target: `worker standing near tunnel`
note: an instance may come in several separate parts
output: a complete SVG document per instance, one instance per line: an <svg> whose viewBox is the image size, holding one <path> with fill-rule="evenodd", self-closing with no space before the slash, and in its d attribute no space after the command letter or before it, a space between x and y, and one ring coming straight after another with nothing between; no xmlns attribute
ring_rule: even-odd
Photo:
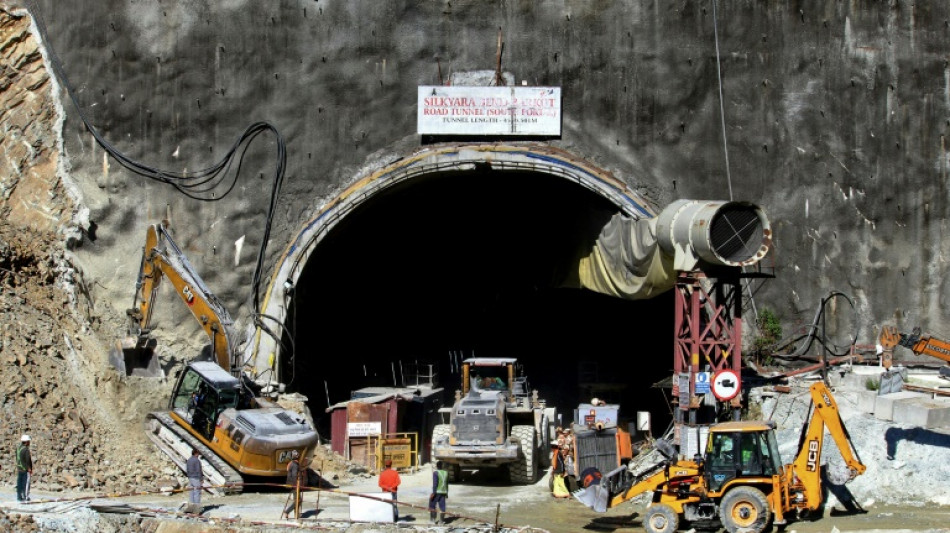
<svg viewBox="0 0 950 533"><path fill-rule="evenodd" d="M429 499L430 523L440 524L445 523L446 500L448 495L448 473L444 468L444 463L441 461L436 461L436 469L433 473L433 488ZM440 511L438 517L436 521L436 509L437 505Z"/></svg>
<svg viewBox="0 0 950 533"><path fill-rule="evenodd" d="M31 439L29 435L24 434L21 438L21 441L16 450L17 480L16 486L17 492L17 501L20 502L30 501L29 496L33 465L30 447Z"/></svg>
<svg viewBox="0 0 950 533"><path fill-rule="evenodd" d="M392 493L393 509L393 521L398 523L397 493L401 480L397 471L392 467L392 459L386 459L385 464L385 469L381 472L378 484L382 492Z"/></svg>
<svg viewBox="0 0 950 533"><path fill-rule="evenodd" d="M190 490L189 499L189 504L194 507L193 511L198 512L199 510L203 478L203 471L198 449L193 449L191 457L186 461L186 473L188 478Z"/></svg>
<svg viewBox="0 0 950 533"><path fill-rule="evenodd" d="M299 451L293 450L291 454L291 460L288 464L287 469L286 485L290 486L292 492L288 499L291 500L284 510L281 518L290 518L291 511L298 520L300 517L300 510L302 502L301 489L307 487L307 474L305 469L301 467Z"/></svg>

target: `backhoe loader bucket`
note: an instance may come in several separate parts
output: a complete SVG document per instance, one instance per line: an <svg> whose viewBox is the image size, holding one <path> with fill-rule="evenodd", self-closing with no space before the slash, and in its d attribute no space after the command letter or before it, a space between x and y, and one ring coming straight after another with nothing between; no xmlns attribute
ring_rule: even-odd
<svg viewBox="0 0 950 533"><path fill-rule="evenodd" d="M606 512L609 497L609 493L606 488L598 484L586 488L582 488L572 493L573 497L589 508L600 513Z"/></svg>
<svg viewBox="0 0 950 533"><path fill-rule="evenodd" d="M627 466L623 465L603 476L600 471L594 467L586 468L580 475L580 480L583 487L572 494L575 498L589 508L600 513L606 512L610 495L611 487L619 486L622 482L623 476L627 470Z"/></svg>
<svg viewBox="0 0 950 533"><path fill-rule="evenodd" d="M164 377L164 373L155 354L156 340L149 336L133 337L129 336L117 341L109 353L109 363L121 373L127 376L156 377Z"/></svg>

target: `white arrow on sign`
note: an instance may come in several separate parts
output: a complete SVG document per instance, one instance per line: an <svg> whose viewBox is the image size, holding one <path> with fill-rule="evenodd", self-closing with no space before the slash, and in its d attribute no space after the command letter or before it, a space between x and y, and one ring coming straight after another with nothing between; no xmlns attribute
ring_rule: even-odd
<svg viewBox="0 0 950 533"><path fill-rule="evenodd" d="M716 374L712 384L712 393L721 401L727 401L732 399L738 394L740 387L740 383L738 375L733 370L722 370Z"/></svg>

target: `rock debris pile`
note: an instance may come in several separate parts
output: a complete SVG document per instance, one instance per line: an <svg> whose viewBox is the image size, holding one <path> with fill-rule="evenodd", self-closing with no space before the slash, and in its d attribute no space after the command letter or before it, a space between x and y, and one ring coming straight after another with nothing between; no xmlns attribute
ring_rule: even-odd
<svg viewBox="0 0 950 533"><path fill-rule="evenodd" d="M0 427L0 462L13 476L14 450L21 434L30 434L35 464L33 487L42 490L86 489L108 491L124 491L154 480L157 462L145 453L134 453L134 449L118 450L122 440L116 433L117 427L108 420L91 395L98 380L95 364L84 356L84 345L88 340L88 328L74 310L75 293L69 289L75 274L54 235L36 232L2 223L0 231L0 367L2 371L3 402L0 408L4 422Z"/></svg>
<svg viewBox="0 0 950 533"><path fill-rule="evenodd" d="M0 407L0 472L6 472L5 483L14 483L15 448L22 434L30 434L35 465L33 487L41 491L85 491L120 493L184 486L185 479L179 469L146 439L142 425L146 412L164 407L174 375L166 380L120 376L108 364L104 339L116 334L103 327L87 291L83 290L85 282L55 235L2 223L0 227L0 364L3 395ZM354 475L350 464L324 447L317 449L313 467L323 469L326 479L339 482Z"/></svg>

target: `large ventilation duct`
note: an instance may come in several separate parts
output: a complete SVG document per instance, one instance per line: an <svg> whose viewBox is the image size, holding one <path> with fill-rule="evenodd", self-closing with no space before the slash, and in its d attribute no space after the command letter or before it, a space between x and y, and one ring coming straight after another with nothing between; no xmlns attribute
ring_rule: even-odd
<svg viewBox="0 0 950 533"><path fill-rule="evenodd" d="M753 204L745 202L679 200L664 208L658 217L635 219L617 214L603 227L593 247L581 251L574 273L577 277L567 280L566 286L580 287L621 298L637 300L651 298L674 287L677 271L690 271L709 266L743 267L755 264L765 256L771 244L771 228L762 210Z"/></svg>
<svg viewBox="0 0 950 533"><path fill-rule="evenodd" d="M674 255L674 269L683 271L695 269L700 260L711 265L735 266L739 267L753 265L762 259L768 251L771 243L771 229L767 219L759 207L747 202L704 201L692 200L678 200L666 207L656 219L656 237L661 248L665 253Z"/></svg>

